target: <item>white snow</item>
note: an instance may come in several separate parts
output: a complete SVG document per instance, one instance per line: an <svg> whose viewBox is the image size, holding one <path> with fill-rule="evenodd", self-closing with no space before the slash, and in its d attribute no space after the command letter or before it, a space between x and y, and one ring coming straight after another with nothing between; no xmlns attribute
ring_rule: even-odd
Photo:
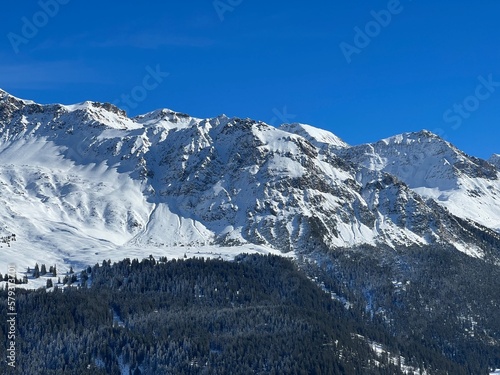
<svg viewBox="0 0 500 375"><path fill-rule="evenodd" d="M393 246L400 244L424 244L437 236L433 227L418 235L411 227L397 224L403 217L426 207L411 197L407 188L393 184L381 189L366 186L382 179L382 174L368 170L351 170L339 166L337 157L331 150L348 153L369 169L400 173L414 190L448 204L453 213L472 216L480 222L500 229L500 209L493 196L500 193L498 182L481 178L456 178L451 164L465 158L461 153L448 151L450 145L433 146L432 138L423 133L417 137L405 135L382 141L376 146L350 147L331 133L302 124L283 125L279 129L247 119L230 119L223 115L213 119L199 119L166 109L156 111L130 119L112 105L89 102L72 105L41 106L25 101L5 101L7 93L0 93L6 115L0 121L0 237L15 233L18 241L0 247L0 271L15 262L20 273L37 263L56 266L63 273L71 266L78 270L106 259L141 258L149 255L173 257L196 256L219 256L229 259L242 252L278 253L278 248L291 253L300 248L312 220L324 228L324 242L331 248L383 242ZM476 190L482 194L475 198L479 208L470 204L466 195ZM471 256L481 256L481 250L468 247ZM413 203L401 213L397 205ZM380 151L383 144L394 145L389 151ZM424 143L425 147L416 151L411 147ZM407 162L398 162L402 154Z"/></svg>
<svg viewBox="0 0 500 375"><path fill-rule="evenodd" d="M297 123L293 123L291 124L284 124L279 127L279 129L285 131L302 136L311 142L316 145L325 144L333 146L339 148L345 148L349 145L332 133L328 131L322 129L316 128L310 125Z"/></svg>
<svg viewBox="0 0 500 375"><path fill-rule="evenodd" d="M485 165L481 166L472 158L457 149L452 145L429 132L423 131L416 133L407 133L385 139L376 143L357 146L339 153L371 170L386 172L397 177L424 198L431 198L446 208L453 214L459 217L469 219L500 233L500 177L500 171L487 173L496 173L497 177L487 178L483 172ZM498 160L493 156L490 162Z"/></svg>
<svg viewBox="0 0 500 375"><path fill-rule="evenodd" d="M476 258L482 259L484 256L484 251L480 248L479 247L472 244L468 244L456 242L452 242L452 245L458 250L462 252L471 257Z"/></svg>
<svg viewBox="0 0 500 375"><path fill-rule="evenodd" d="M406 364L407 360L401 356L396 356L385 349L381 344L374 342L370 342L370 347L376 354L380 359L385 353L388 357L391 364L396 365L400 364L400 369L404 372L408 374L417 375L427 375L429 374L426 370L420 371L421 370Z"/></svg>
<svg viewBox="0 0 500 375"><path fill-rule="evenodd" d="M499 170L500 168L500 154L493 154L488 161L492 164L496 166Z"/></svg>

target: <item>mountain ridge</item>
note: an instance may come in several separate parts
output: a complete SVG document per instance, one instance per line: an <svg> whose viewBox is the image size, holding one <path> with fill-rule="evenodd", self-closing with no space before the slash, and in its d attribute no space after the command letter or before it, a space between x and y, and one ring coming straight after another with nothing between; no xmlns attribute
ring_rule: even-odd
<svg viewBox="0 0 500 375"><path fill-rule="evenodd" d="M141 336L152 340L151 352L128 362L121 352L125 337L121 336L116 354L107 356L109 367L131 363L146 374L150 361L157 357L157 323L165 327L169 346L172 333L163 311L178 328L178 321L162 294L185 307L190 299L194 318L204 303L215 308L211 315L243 310L236 321L251 329L243 333L254 345L255 315L248 313L272 305L245 298L290 297L283 311L298 303L309 308L303 314L316 314L315 303L323 299L337 307L319 318L318 347L310 347L312 352L328 350L328 359L341 365L349 352L362 363L362 373L378 373L382 370L432 374L485 373L500 366L498 304L500 272L499 170L495 156L489 162L470 156L428 131L405 133L370 144L351 146L330 132L303 124L286 124L277 128L259 121L224 116L201 120L166 108L131 118L115 106L90 101L72 105L42 105L12 97L0 91L0 267L29 282L23 287L45 291L19 291L20 302L33 301L20 310L44 323L49 318L54 336L44 334L41 340L50 344L63 332L77 338L55 311L64 311L73 319L94 324L95 307L86 301L99 300L102 320L97 327L100 333L106 325L123 333L151 318L150 330L141 330ZM207 355L222 354L212 322L201 337L203 323L188 318ZM341 326L348 342L324 341L325 321L338 325L340 315L358 322ZM242 262L255 262L255 272L228 273ZM86 352L97 367L105 363L88 347L73 352ZM44 345L29 346L37 341L25 340L28 355L45 349ZM181 273L154 273L168 263ZM257 282L266 287L266 293L254 293L249 287ZM262 324L265 343L277 334ZM57 267L57 274L36 275L51 265ZM94 290L99 283L108 290L104 299ZM63 295L69 298L63 310L57 303ZM223 320L224 341L228 341L227 320ZM245 255L240 253L276 254L281 257ZM281 281L271 289L270 280L278 276ZM131 315L131 309L144 310L145 315ZM309 327L308 319L298 319L301 327ZM286 352L290 341L278 338ZM22 363L25 368L40 368L30 362ZM193 361L191 357L185 362L194 372ZM74 306L75 295L86 296ZM145 352L132 341L132 350ZM211 257L234 262L207 261ZM270 310L269 318L275 322L277 315ZM336 373L354 372L342 367ZM185 330L180 348L185 346ZM238 364L242 356L232 356Z"/></svg>
<svg viewBox="0 0 500 375"><path fill-rule="evenodd" d="M402 175L369 163L379 155L365 153L374 145L350 146L332 133L303 124L283 125L277 128L251 119L230 118L224 115L209 119L199 119L165 108L130 118L120 109L110 104L89 101L74 105L41 105L13 97L3 92L0 96L0 177L6 189L3 195L4 208L0 215L6 232L17 232L23 247L34 248L41 242L52 261L57 262L73 259L79 264L92 263L104 255L119 258L128 253L149 252L182 254L188 248L194 252L204 247L214 254L221 248L231 253L248 249L295 254L320 249L325 252L339 247L384 244L394 246L448 242L472 256L492 255L493 248L479 248L450 213L457 214L438 199L422 192ZM460 170L463 175L475 168L484 172L484 176L492 178L499 173L490 163L469 157L429 132L408 133L377 142L379 148L400 147L402 140L418 137L423 141L439 142L463 164ZM459 217L488 224L476 217L466 217L458 212ZM458 172L448 168L451 184ZM24 255L22 262L33 262L35 257ZM500 221L486 227L496 230L500 227ZM33 253L42 256L42 249ZM28 236L22 234L28 228Z"/></svg>
<svg viewBox="0 0 500 375"><path fill-rule="evenodd" d="M432 198L455 215L465 219L471 219L496 231L500 231L500 212L498 199L500 195L499 169L492 163L466 154L448 142L427 131L413 133L405 133L373 143L356 146L340 151L340 155L353 162L358 163L369 169L389 173L395 176L425 198Z"/></svg>

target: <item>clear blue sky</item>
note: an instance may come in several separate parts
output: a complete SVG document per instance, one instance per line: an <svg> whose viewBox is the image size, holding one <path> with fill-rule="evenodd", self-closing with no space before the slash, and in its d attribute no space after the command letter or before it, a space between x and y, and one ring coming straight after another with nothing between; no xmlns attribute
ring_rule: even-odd
<svg viewBox="0 0 500 375"><path fill-rule="evenodd" d="M149 1L42 0L3 3L0 18L0 87L14 95L44 103L61 102L66 104L90 100L121 103L134 115L165 107L200 117L211 117L223 113L230 116L249 117L278 125L284 121L308 123L332 131L350 144L369 142L406 131L416 131L424 128L438 133L470 154L485 158L500 151L500 82L500 4L499 0L466 1L462 0L320 1L205 0L179 1ZM121 95L132 95L128 105L124 103ZM371 35L356 37L360 30ZM383 13L375 18L373 11Z"/></svg>

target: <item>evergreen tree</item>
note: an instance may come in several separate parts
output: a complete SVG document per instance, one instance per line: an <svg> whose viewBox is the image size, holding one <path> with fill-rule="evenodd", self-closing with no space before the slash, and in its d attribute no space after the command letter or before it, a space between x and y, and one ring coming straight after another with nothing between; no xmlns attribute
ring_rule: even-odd
<svg viewBox="0 0 500 375"><path fill-rule="evenodd" d="M36 263L33 273L33 277L35 278L39 278L40 276L40 272L39 268L38 263Z"/></svg>
<svg viewBox="0 0 500 375"><path fill-rule="evenodd" d="M439 249L431 251L420 248L400 254L392 251L389 255L407 260L412 255L416 260L409 272L405 290L394 286L386 267L403 267L408 263L380 261L375 250L372 258L352 252L331 254L331 263L318 265L314 262L298 264L276 256L245 255L236 257L235 261L192 259L163 262L128 260L91 269L92 283L88 288L65 287L63 292L54 285L53 292L18 289L19 330L23 332L18 348L23 360L18 362L20 374L39 374L42 367L46 375L76 374L81 375L102 375L120 372L118 362L126 364L132 374L288 374L322 374L403 375L397 358L400 354L408 365L434 375L462 375L487 373L488 366L500 367L500 348L465 333L460 336L471 324L460 320L457 326L451 325L457 310L462 307L461 295L474 292L466 287L479 277L492 279L491 288L473 294L473 301L488 307L481 315L490 322L481 322L494 340L500 340L500 322L497 318L500 272L497 265L487 266L463 256L462 270ZM421 315L430 314L429 303L444 319L421 319ZM369 348L372 342L384 348L381 356ZM380 317L376 310L383 306L403 306L394 310L386 309ZM78 274L66 274L66 284L75 282ZM8 373L5 361L0 361L0 373ZM330 293L349 301L349 308L335 298ZM371 314L365 302L368 297L375 312ZM7 300L6 291L0 290L0 300ZM80 278L84 279L90 272L81 271ZM445 267L446 277L436 271ZM407 334L407 329L415 330L415 334ZM5 344L0 341L0 349L5 350Z"/></svg>

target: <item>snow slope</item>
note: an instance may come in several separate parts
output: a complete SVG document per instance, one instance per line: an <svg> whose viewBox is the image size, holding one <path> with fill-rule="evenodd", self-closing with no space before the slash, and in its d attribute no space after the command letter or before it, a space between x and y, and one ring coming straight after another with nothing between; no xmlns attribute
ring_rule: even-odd
<svg viewBox="0 0 500 375"><path fill-rule="evenodd" d="M290 124L285 124L281 125L279 129L283 130L287 132L299 135L305 138L310 142L316 146L320 147L324 145L328 145L340 149L349 147L350 146L341 139L332 133L328 131L314 127L309 125L297 123Z"/></svg>
<svg viewBox="0 0 500 375"><path fill-rule="evenodd" d="M407 163L406 177L416 176L406 184L384 172L391 172L392 155L381 156L368 146L351 148L332 133L301 124L282 125L279 129L258 121L221 116L210 119L198 119L165 108L131 119L121 110L110 104L87 102L74 105L42 105L16 98L0 91L0 237L15 233L17 241L4 244L0 251L0 268L15 263L20 271L37 263L56 264L59 270L93 264L104 259L120 260L126 257L203 255L230 257L242 252L278 252L293 255L301 252L324 251L363 244L385 244L390 246L450 242L471 256L482 257L489 249L478 246L467 225L459 222L445 209L425 200L419 193L429 196L437 187L453 201L452 192L465 183L478 188L496 193L496 169L484 162L470 166L469 159L458 151L447 159L462 171L479 170L483 175L458 180L456 169L441 166L442 158L431 156L435 153L408 143L406 139L381 141L388 149L395 150L404 144L412 153L423 157L432 173L421 176L418 164ZM497 215L491 208L477 213Z"/></svg>
<svg viewBox="0 0 500 375"><path fill-rule="evenodd" d="M500 154L493 154L488 161L492 164L495 165L500 171Z"/></svg>
<svg viewBox="0 0 500 375"><path fill-rule="evenodd" d="M427 131L422 131L417 133L406 133L371 144L357 146L341 151L340 155L371 170L385 172L395 176L423 197L433 199L456 216L471 219L487 227L500 232L500 182L498 169L486 161L467 155L449 143Z"/></svg>

